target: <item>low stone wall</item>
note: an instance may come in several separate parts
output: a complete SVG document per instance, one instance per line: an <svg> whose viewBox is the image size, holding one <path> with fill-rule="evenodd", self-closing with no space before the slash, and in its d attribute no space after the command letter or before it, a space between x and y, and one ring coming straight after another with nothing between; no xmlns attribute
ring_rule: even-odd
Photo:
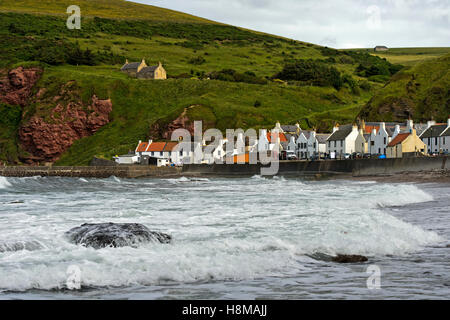
<svg viewBox="0 0 450 320"><path fill-rule="evenodd" d="M450 157L423 157L407 158L385 159L359 159L312 161L280 161L279 166L278 174L283 175L341 175L364 176L394 174L405 172L412 172L427 171L439 169L450 169L450 161L446 160ZM261 174L261 168L265 166L258 164L243 164L217 165L219 164L207 165L192 164L183 166L183 174L202 175L257 175Z"/></svg>
<svg viewBox="0 0 450 320"><path fill-rule="evenodd" d="M124 178L156 177L175 176L179 176L181 173L181 167L167 167L145 166L125 166L119 165L121 166L106 166L66 167L58 166L50 167L28 166L12 166L0 167L0 176L13 177L47 176L70 177L85 177L106 178L113 176Z"/></svg>

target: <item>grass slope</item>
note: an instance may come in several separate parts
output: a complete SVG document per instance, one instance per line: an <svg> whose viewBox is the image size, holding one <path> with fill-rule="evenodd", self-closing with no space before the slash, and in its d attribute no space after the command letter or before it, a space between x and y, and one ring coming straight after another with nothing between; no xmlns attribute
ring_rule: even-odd
<svg viewBox="0 0 450 320"><path fill-rule="evenodd" d="M424 121L432 119L439 121L445 122L450 114L450 54L443 57L418 64L411 68L402 71L393 76L389 82L385 87L378 91L368 104L361 112L360 116L368 120L377 121L382 120L389 121L402 120L409 115L416 121Z"/></svg>
<svg viewBox="0 0 450 320"><path fill-rule="evenodd" d="M417 48L391 48L386 52L374 52L373 49L352 49L355 51L363 51L368 52L376 56L387 59L390 62L394 64L399 64L407 66L413 66L424 62L430 60L438 58L450 53L450 47L419 47Z"/></svg>
<svg viewBox="0 0 450 320"><path fill-rule="evenodd" d="M67 16L66 11L69 6L74 4L80 7L82 16L94 16L106 18L127 19L141 19L155 21L168 21L184 23L208 23L217 24L216 22L179 12L154 6L135 3L130 1L120 0L76 0L78 1L64 0L2 0L0 3L0 11L9 12L14 12L59 15Z"/></svg>
<svg viewBox="0 0 450 320"><path fill-rule="evenodd" d="M111 98L114 106L111 116L112 122L104 127L94 135L77 141L57 164L66 165L87 164L94 155L108 158L114 155L124 153L135 148L136 142L148 138L150 126L159 119L180 114L184 108L193 105L201 105L194 117L198 120L203 120L222 130L229 128L249 128L272 127L277 120L287 123L301 122L303 126L316 124L322 119L326 119L330 110L334 110L344 122L352 121L363 103L370 98L369 92L356 98L346 90L337 91L331 88L305 87L300 88L276 84L265 85L263 91L260 85L209 80L171 79L164 81L142 81L131 79L120 73L110 73L109 69L86 67L76 69L68 66L47 68L38 85L49 89L47 95L57 95L61 85L75 79L77 87L81 88L80 96L87 98L94 92L101 98ZM36 114L44 116L55 106L52 105L44 106L40 105ZM262 103L258 108L254 106L256 99ZM356 109L349 112L348 107Z"/></svg>

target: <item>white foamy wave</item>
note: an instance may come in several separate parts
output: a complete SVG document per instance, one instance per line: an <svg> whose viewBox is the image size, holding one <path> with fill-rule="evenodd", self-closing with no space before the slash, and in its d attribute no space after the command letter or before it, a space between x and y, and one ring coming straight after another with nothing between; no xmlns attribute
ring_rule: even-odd
<svg viewBox="0 0 450 320"><path fill-rule="evenodd" d="M85 183L89 183L87 182L89 181L84 178L79 178L79 181Z"/></svg>
<svg viewBox="0 0 450 320"><path fill-rule="evenodd" d="M6 189L12 186L11 184L6 177L1 177L0 175L0 189Z"/></svg>

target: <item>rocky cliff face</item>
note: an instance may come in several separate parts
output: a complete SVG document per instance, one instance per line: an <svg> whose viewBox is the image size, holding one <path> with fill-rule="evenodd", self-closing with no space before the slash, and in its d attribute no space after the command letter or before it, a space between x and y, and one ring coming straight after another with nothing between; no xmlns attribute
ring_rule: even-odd
<svg viewBox="0 0 450 320"><path fill-rule="evenodd" d="M33 164L45 162L54 162L77 140L91 135L110 122L109 115L112 111L112 102L108 100L101 100L94 94L88 103L83 103L75 82L70 82L61 86L57 95L48 94L47 88L40 88L35 95L32 90L42 74L42 70L38 68L25 69L21 67L8 71L6 78L0 79L0 101L9 104L22 106L22 122L18 130L19 144L24 152L19 159L26 164Z"/></svg>
<svg viewBox="0 0 450 320"><path fill-rule="evenodd" d="M32 89L36 83L40 78L42 74L43 70L39 68L32 68L24 69L23 67L19 67L12 70L7 73L7 76L0 79L0 101L1 101L7 104L25 106L32 93Z"/></svg>
<svg viewBox="0 0 450 320"><path fill-rule="evenodd" d="M103 126L109 123L109 115L112 110L112 104L110 100L100 100L94 95L92 98L92 102L87 108L81 103L70 102L66 107L59 103L52 111L50 116L51 120L47 121L43 118L39 116L34 116L24 125L19 129L19 136L23 149L32 155L21 160L28 164L32 164L36 162L54 162L77 140L92 135Z"/></svg>

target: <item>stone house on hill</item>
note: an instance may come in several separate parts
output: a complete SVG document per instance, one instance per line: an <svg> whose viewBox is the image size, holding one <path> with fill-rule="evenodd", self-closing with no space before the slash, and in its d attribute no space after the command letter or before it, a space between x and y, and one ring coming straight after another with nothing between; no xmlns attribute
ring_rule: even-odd
<svg viewBox="0 0 450 320"><path fill-rule="evenodd" d="M375 52L382 52L390 50L387 48L389 47L383 46L376 46L374 49Z"/></svg>
<svg viewBox="0 0 450 320"><path fill-rule="evenodd" d="M147 66L147 65L144 59L140 62L133 62L129 63L127 60L120 70L125 73L126 73L130 76L135 77L139 79L148 79L163 80L167 79L167 75L166 71L160 62L155 66Z"/></svg>

